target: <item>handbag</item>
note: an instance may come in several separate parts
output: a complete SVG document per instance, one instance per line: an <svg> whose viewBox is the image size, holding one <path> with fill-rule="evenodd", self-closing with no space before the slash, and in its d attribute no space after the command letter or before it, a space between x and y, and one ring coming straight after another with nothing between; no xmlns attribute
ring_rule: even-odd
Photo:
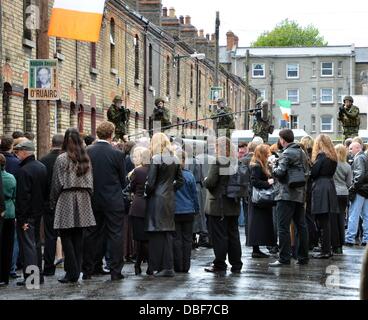
<svg viewBox="0 0 368 320"><path fill-rule="evenodd" d="M304 187L306 184L306 177L303 164L302 151L300 153L300 165L298 166L292 167L288 169L288 180L287 180L289 188L293 188Z"/></svg>
<svg viewBox="0 0 368 320"><path fill-rule="evenodd" d="M275 197L276 195L276 191L274 187L272 186L271 188L267 189L260 189L253 186L252 191L252 202L255 206L260 207L268 207L276 205Z"/></svg>

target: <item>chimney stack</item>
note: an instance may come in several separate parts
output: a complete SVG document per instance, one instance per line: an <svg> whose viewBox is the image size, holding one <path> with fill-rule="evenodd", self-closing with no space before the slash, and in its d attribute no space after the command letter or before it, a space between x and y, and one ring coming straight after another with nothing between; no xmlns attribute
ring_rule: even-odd
<svg viewBox="0 0 368 320"><path fill-rule="evenodd" d="M235 35L232 31L228 31L226 34L227 40L227 51L231 51L234 48L235 44Z"/></svg>
<svg viewBox="0 0 368 320"><path fill-rule="evenodd" d="M234 42L236 49L239 45L239 37L237 36L235 36L235 40Z"/></svg>
<svg viewBox="0 0 368 320"><path fill-rule="evenodd" d="M199 38L204 38L204 31L205 30L201 29L199 31Z"/></svg>
<svg viewBox="0 0 368 320"><path fill-rule="evenodd" d="M167 7L163 7L163 17L167 17L168 15L168 11Z"/></svg>
<svg viewBox="0 0 368 320"><path fill-rule="evenodd" d="M175 8L171 7L169 10L169 17L171 18L175 18L176 17L176 13Z"/></svg>

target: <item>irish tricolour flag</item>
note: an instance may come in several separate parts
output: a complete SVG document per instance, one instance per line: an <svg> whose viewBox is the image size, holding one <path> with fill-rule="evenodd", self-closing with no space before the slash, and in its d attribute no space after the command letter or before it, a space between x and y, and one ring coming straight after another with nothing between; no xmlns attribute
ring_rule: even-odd
<svg viewBox="0 0 368 320"><path fill-rule="evenodd" d="M105 0L55 0L50 22L48 35L57 37L77 40L81 41L96 42L99 40L100 31L102 22Z"/></svg>
<svg viewBox="0 0 368 320"><path fill-rule="evenodd" d="M278 104L281 110L283 117L283 119L289 122L290 121L291 109L291 102L288 100L277 100L277 104Z"/></svg>

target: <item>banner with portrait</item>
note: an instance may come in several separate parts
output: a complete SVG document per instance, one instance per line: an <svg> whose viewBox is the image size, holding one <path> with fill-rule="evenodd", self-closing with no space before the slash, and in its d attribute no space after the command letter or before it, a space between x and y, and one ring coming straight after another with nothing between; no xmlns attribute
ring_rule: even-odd
<svg viewBox="0 0 368 320"><path fill-rule="evenodd" d="M58 88L58 59L35 59L30 61L29 68L29 81L28 100L59 100L60 96Z"/></svg>

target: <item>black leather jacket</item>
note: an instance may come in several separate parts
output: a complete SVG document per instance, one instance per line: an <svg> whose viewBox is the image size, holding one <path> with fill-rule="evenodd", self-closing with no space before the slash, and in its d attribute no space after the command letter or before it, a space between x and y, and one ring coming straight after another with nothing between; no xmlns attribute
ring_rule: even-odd
<svg viewBox="0 0 368 320"><path fill-rule="evenodd" d="M352 163L353 178L353 182L352 186L350 190L357 193L362 196L366 198L368 198L368 157L363 153L365 152L359 152L354 158L353 165Z"/></svg>
<svg viewBox="0 0 368 320"><path fill-rule="evenodd" d="M284 149L277 163L272 172L274 177L278 179L279 185L279 191L275 199L277 201L283 200L284 201L291 201L300 203L304 203L306 194L306 187L289 188L287 178L287 173L289 169L293 166L299 166L302 158L303 165L307 175L308 167L308 161L306 155L299 145L295 143L291 143Z"/></svg>

